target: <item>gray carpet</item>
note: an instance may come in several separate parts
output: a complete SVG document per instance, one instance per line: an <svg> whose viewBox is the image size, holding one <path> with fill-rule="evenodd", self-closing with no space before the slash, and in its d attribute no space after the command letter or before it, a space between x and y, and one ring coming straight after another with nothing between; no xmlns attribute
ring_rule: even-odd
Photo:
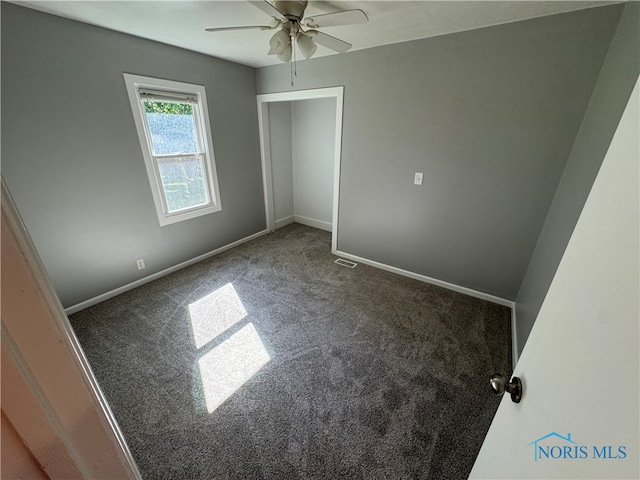
<svg viewBox="0 0 640 480"><path fill-rule="evenodd" d="M510 309L363 265L351 269L333 264L329 233L295 224L70 316L71 322L145 479L466 479L500 401L489 390L488 379L494 372L511 373ZM248 380L223 402L225 387L232 390ZM242 377L245 368L256 374Z"/></svg>

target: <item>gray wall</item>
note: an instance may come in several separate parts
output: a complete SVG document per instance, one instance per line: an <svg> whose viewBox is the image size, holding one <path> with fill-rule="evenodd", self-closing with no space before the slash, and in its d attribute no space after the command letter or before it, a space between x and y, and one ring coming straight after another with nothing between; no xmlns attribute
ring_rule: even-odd
<svg viewBox="0 0 640 480"><path fill-rule="evenodd" d="M294 181L294 209L295 215L323 223L326 230L331 228L333 212L333 192L335 151L336 107L336 101L333 97L292 102L293 159Z"/></svg>
<svg viewBox="0 0 640 480"><path fill-rule="evenodd" d="M607 150L640 71L640 3L630 2L625 8L573 147L522 284L516 301L517 335L518 350L522 351L583 207Z"/></svg>
<svg viewBox="0 0 640 480"><path fill-rule="evenodd" d="M292 152L292 102L273 102L268 105L270 152L271 157L274 212L276 222L289 219L294 215L293 161Z"/></svg>
<svg viewBox="0 0 640 480"><path fill-rule="evenodd" d="M289 66L279 65L257 69L258 93L345 85L338 249L345 252L512 300L517 294L623 7L615 5L299 62L295 87L289 86ZM424 186L413 186L414 172L424 172Z"/></svg>
<svg viewBox="0 0 640 480"><path fill-rule="evenodd" d="M64 306L70 306L263 230L265 225L255 94L255 70L192 52L52 16L2 2L2 173ZM206 86L223 211L176 224L159 227L123 77L125 72L199 84ZM137 271L135 259L144 258L147 270Z"/></svg>
<svg viewBox="0 0 640 480"><path fill-rule="evenodd" d="M309 100L285 102L272 102L268 104L269 132L275 219L277 228L294 220L302 222L327 230L331 230L333 211L333 173L334 169L336 100L331 98L322 98Z"/></svg>

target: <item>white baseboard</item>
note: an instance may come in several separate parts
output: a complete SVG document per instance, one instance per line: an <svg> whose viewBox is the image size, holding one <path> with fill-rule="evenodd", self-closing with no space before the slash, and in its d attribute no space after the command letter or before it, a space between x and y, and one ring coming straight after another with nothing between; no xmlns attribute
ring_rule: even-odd
<svg viewBox="0 0 640 480"><path fill-rule="evenodd" d="M292 215L279 220L275 220L275 229L278 229L285 226L295 222L295 217Z"/></svg>
<svg viewBox="0 0 640 480"><path fill-rule="evenodd" d="M295 215L293 215L294 222L298 223L312 227L330 232L332 232L332 223L313 219L306 217Z"/></svg>
<svg viewBox="0 0 640 480"><path fill-rule="evenodd" d="M130 283L85 301L64 309L65 314L69 315L92 306L150 282L187 267L240 245L248 242L269 233L268 229L257 233L234 242L204 254L153 274Z"/></svg>
<svg viewBox="0 0 640 480"><path fill-rule="evenodd" d="M388 271L474 297L511 308L512 354L512 360L514 370L518 360L517 329L515 306L515 302L506 299L458 285L384 264L344 252L336 250L331 253L344 258ZM187 267L269 233L267 229L252 235L161 271L67 308L64 310L65 314L70 315L84 309L92 306L179 270ZM324 230L331 231L332 224L299 216L290 216L276 222L275 227L276 229L295 222Z"/></svg>
<svg viewBox="0 0 640 480"><path fill-rule="evenodd" d="M441 287L477 298L508 307L514 310L514 302L506 299L458 285L391 266L336 250L333 254L347 259L385 270L397 274Z"/></svg>
<svg viewBox="0 0 640 480"><path fill-rule="evenodd" d="M514 370L519 357L518 352L515 303L516 302L458 285L391 266L336 250L333 250L333 254L343 258L361 263L378 268L441 287L477 298L511 308L512 359L512 367Z"/></svg>

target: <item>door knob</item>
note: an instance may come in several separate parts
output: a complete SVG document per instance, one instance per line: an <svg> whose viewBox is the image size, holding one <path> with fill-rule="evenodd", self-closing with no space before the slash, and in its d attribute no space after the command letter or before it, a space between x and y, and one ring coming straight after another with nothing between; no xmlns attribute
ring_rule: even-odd
<svg viewBox="0 0 640 480"><path fill-rule="evenodd" d="M490 380L491 390L497 395L503 395L505 391L510 393L511 398L514 403L519 403L522 397L522 392L523 392L521 380L517 377L513 377L509 383L503 375L496 373Z"/></svg>

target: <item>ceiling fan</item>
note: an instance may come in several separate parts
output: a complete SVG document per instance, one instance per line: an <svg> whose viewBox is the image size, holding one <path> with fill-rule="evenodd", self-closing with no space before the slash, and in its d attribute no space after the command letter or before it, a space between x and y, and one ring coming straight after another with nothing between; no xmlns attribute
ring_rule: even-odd
<svg viewBox="0 0 640 480"><path fill-rule="evenodd" d="M272 4L265 0L249 2L274 19L271 25L239 26L206 28L207 32L214 32L249 29L272 30L279 29L270 40L269 55L277 55L277 58L283 62L289 62L292 58L292 53L295 61L296 45L304 57L308 60L316 51L318 43L339 53L343 53L349 50L352 45L342 40L317 30L317 28L356 24L368 22L368 18L362 10L356 9L336 12L314 16L304 17L304 13L309 0L276 1Z"/></svg>

